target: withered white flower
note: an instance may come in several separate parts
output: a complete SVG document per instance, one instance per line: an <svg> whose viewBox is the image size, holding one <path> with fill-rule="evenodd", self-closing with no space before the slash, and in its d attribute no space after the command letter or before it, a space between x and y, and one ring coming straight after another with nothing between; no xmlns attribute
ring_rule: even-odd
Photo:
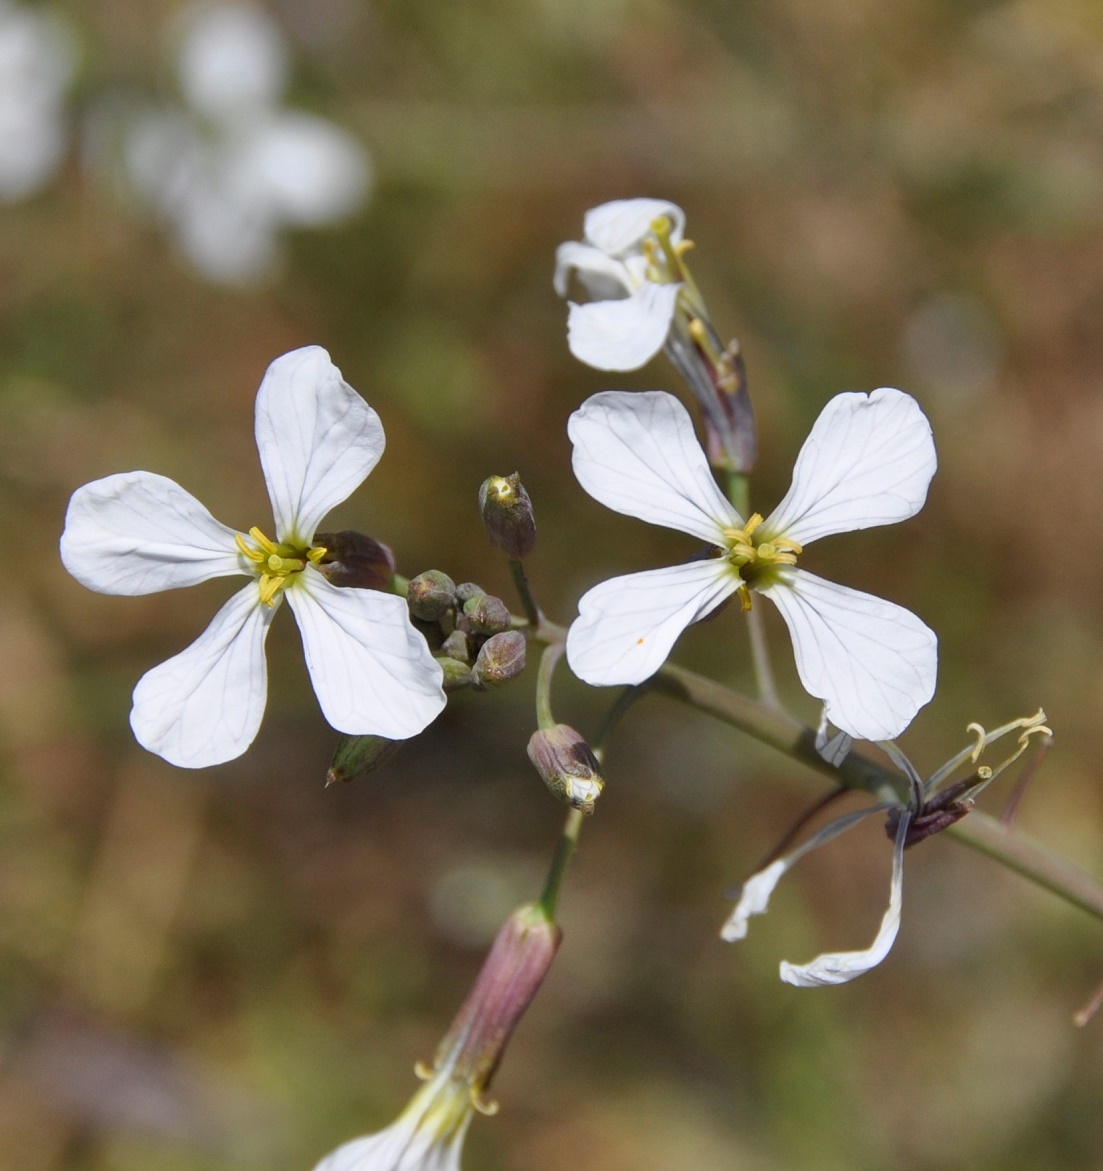
<svg viewBox="0 0 1103 1171"><path fill-rule="evenodd" d="M251 579L219 611L208 628L190 647L144 675L135 689L131 725L141 745L181 767L203 767L233 759L245 751L256 736L265 708L267 679L264 643L272 620L285 594L301 632L308 670L325 717L337 731L402 739L418 734L443 709L442 673L423 638L412 626L404 598L372 590L334 587L317 568L327 551L313 543L320 520L362 483L381 457L386 439L378 416L344 380L324 349L312 345L281 356L268 367L256 400L256 440L275 520L274 540L255 527L246 535L219 523L202 504L170 478L143 471L113 475L81 487L71 498L61 543L61 557L68 571L88 588L107 594L141 595L194 584L219 576L243 575Z"/></svg>
<svg viewBox="0 0 1103 1171"><path fill-rule="evenodd" d="M898 605L819 578L794 564L807 545L823 536L904 520L920 510L937 463L930 426L915 400L898 390L883 387L869 394L853 392L838 395L827 403L800 451L789 492L769 517L741 517L718 489L684 406L664 392L604 392L590 398L569 420L574 472L588 494L618 512L687 533L710 546L711 556L672 567L613 578L585 593L567 639L567 658L577 676L596 686L640 683L660 668L681 632L737 592L747 609L755 592L776 603L791 633L800 680L810 694L824 701L827 718L842 731L862 740L889 740L899 735L934 692L937 669L937 637L920 619Z"/></svg>
<svg viewBox="0 0 1103 1171"><path fill-rule="evenodd" d="M665 250L676 252L681 244L685 218L682 209L666 201L642 198L609 202L587 211L584 221L584 242L566 242L557 249L554 285L560 296L566 296L572 270L594 300L586 304L569 303L568 344L573 356L597 369L624 371L638 369L659 352L668 336L683 283ZM661 236L655 232L656 221L667 228Z"/></svg>
<svg viewBox="0 0 1103 1171"><path fill-rule="evenodd" d="M743 884L737 902L721 930L721 938L731 943L746 938L750 918L766 913L771 895L779 880L803 857L874 814L889 813L889 830L894 840L889 902L874 941L862 950L824 953L801 965L782 960L779 971L782 981L800 987L821 987L846 983L868 972L886 958L898 936L902 909L904 851L910 846L947 828L970 811L977 795L1021 756L1034 740L1048 742L1053 735L1041 708L1035 715L1011 721L990 733L974 722L966 729L976 736L976 742L953 756L925 781L901 750L890 742L881 745L908 781L909 800L882 802L833 820L793 850L772 860ZM1016 747L996 766L978 765L987 746L1018 731ZM978 766L970 777L950 785L944 784L958 768L967 764Z"/></svg>

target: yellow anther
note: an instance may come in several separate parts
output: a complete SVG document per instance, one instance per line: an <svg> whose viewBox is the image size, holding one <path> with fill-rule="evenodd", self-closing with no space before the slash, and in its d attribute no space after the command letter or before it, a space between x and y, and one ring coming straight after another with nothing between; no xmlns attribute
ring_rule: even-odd
<svg viewBox="0 0 1103 1171"><path fill-rule="evenodd" d="M430 1080L434 1075L435 1070L422 1060L418 1060L414 1066L415 1075L419 1080L426 1081Z"/></svg>
<svg viewBox="0 0 1103 1171"><path fill-rule="evenodd" d="M498 1113L500 1107L498 1102L493 1099L484 1099L479 1088L475 1086L470 1086L470 1100L475 1110L479 1113L485 1116L492 1116Z"/></svg>
<svg viewBox="0 0 1103 1171"><path fill-rule="evenodd" d="M675 253L680 258L697 247L694 242L688 239L684 239L674 246Z"/></svg>
<svg viewBox="0 0 1103 1171"><path fill-rule="evenodd" d="M328 551L325 547L317 546L311 548L307 553L307 558L311 563L316 564L320 563L325 557Z"/></svg>
<svg viewBox="0 0 1103 1171"><path fill-rule="evenodd" d="M235 543L244 557L258 564L264 561L265 555L261 552L249 546L244 536L239 533L235 533Z"/></svg>
<svg viewBox="0 0 1103 1171"><path fill-rule="evenodd" d="M749 536L762 524L764 519L761 514L754 512L748 520L743 531Z"/></svg>
<svg viewBox="0 0 1103 1171"><path fill-rule="evenodd" d="M699 318L694 318L689 322L688 331L691 337L697 344L703 348L708 342L708 336L706 328L703 322Z"/></svg>
<svg viewBox="0 0 1103 1171"><path fill-rule="evenodd" d="M267 537L264 534L258 527L255 526L250 529L250 535L260 548L267 554L271 554L278 551L279 546Z"/></svg>
<svg viewBox="0 0 1103 1171"><path fill-rule="evenodd" d="M744 612L749 612L752 608L752 596L747 586L743 584L738 587L737 592L740 598L741 608Z"/></svg>
<svg viewBox="0 0 1103 1171"><path fill-rule="evenodd" d="M285 578L278 576L270 576L265 574L260 577L259 593L261 602L270 607L274 605L274 599L286 582Z"/></svg>
<svg viewBox="0 0 1103 1171"><path fill-rule="evenodd" d="M753 561L758 553L754 546L747 542L741 541L732 545L731 552L736 555Z"/></svg>
<svg viewBox="0 0 1103 1171"><path fill-rule="evenodd" d="M797 554L803 553L803 547L799 543L783 537L779 537L774 539L772 543L777 549Z"/></svg>

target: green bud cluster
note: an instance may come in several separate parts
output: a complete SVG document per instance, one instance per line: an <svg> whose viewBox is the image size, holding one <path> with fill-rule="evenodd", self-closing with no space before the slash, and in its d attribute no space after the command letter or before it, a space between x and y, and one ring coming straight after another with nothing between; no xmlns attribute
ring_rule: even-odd
<svg viewBox="0 0 1103 1171"><path fill-rule="evenodd" d="M471 582L457 584L440 570L428 570L409 581L407 596L409 608L416 625L427 636L444 673L444 689L450 691L471 687L480 690L501 686L521 673L525 665L526 641L523 634L512 629L512 616L502 600L485 592L478 584Z"/></svg>

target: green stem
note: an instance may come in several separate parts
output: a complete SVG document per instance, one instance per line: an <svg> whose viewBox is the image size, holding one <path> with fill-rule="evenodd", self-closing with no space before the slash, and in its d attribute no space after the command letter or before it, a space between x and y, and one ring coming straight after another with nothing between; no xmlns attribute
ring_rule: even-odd
<svg viewBox="0 0 1103 1171"><path fill-rule="evenodd" d="M757 607L753 607L745 612L753 667L759 696L764 703L771 707L780 709L781 705L769 657L761 606Z"/></svg>
<svg viewBox="0 0 1103 1171"><path fill-rule="evenodd" d="M837 769L824 760L815 749L815 732L781 710L773 709L685 669L667 664L652 681L652 687L732 725L849 788L865 790L881 800L905 800L910 792L905 777L853 750ZM1016 829L976 809L946 832L1103 921L1103 883Z"/></svg>
<svg viewBox="0 0 1103 1171"><path fill-rule="evenodd" d="M554 670L565 649L565 643L556 641L548 644L542 653L537 675L535 693L536 711L538 726L541 730L546 730L556 725L551 704L551 689Z"/></svg>
<svg viewBox="0 0 1103 1171"><path fill-rule="evenodd" d="M519 560L509 559L508 563L511 574L526 617L532 626L538 626L541 620L541 613L532 594L530 585L524 570L523 562Z"/></svg>
<svg viewBox="0 0 1103 1171"><path fill-rule="evenodd" d="M407 597L408 593L409 579L396 573L392 576L391 583L391 591L397 595L403 597Z"/></svg>
<svg viewBox="0 0 1103 1171"><path fill-rule="evenodd" d="M581 810L573 808L568 811L563 830L555 851L539 904L550 920L554 921L556 907L559 891L566 868L578 845L578 840L584 816Z"/></svg>

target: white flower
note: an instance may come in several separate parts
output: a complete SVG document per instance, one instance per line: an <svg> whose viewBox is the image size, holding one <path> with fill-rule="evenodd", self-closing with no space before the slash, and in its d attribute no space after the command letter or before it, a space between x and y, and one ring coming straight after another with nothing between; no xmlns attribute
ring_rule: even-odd
<svg viewBox="0 0 1103 1171"><path fill-rule="evenodd" d="M707 543L712 553L706 559L608 580L585 594L567 638L567 658L576 675L596 686L639 683L659 669L681 632L737 592L748 609L752 590L776 603L791 633L800 680L810 694L824 701L829 721L852 737L883 741L897 736L933 695L937 666L937 636L912 613L890 602L821 579L794 565L806 545L824 536L904 520L920 510L937 463L929 424L914 399L898 390L883 387L871 393L841 393L826 405L799 453L789 494L765 521L757 513L744 520L719 491L684 406L664 392L606 392L593 396L569 420L575 474L588 494L616 511L687 533Z"/></svg>
<svg viewBox="0 0 1103 1171"><path fill-rule="evenodd" d="M375 591L333 587L316 567L327 551L312 543L320 520L363 482L383 453L385 438L378 416L343 379L323 348L307 346L276 359L266 371L256 401L256 440L275 520L274 541L254 527L247 536L218 522L198 500L169 478L142 471L109 476L78 489L70 503L60 550L65 567L84 585L101 593L139 595L198 583L217 576L245 575L250 581L223 606L205 632L189 648L144 675L135 689L131 725L141 745L184 768L203 767L233 759L245 751L257 734L265 706L267 679L264 644L270 624L285 594L298 623L308 668L325 718L338 731L403 739L419 733L443 709L442 673L421 635L412 627L405 599Z"/></svg>
<svg viewBox="0 0 1103 1171"><path fill-rule="evenodd" d="M478 1102L468 1081L458 1077L448 1068L443 1068L423 1085L397 1120L381 1132L351 1141L336 1149L318 1163L314 1171L459 1171L462 1145Z"/></svg>
<svg viewBox="0 0 1103 1171"><path fill-rule="evenodd" d="M675 253L682 240L685 213L673 203L652 199L634 199L609 202L587 212L584 221L585 243L569 242L558 247L554 285L560 296L566 296L572 270L595 301L585 304L569 303L568 344L573 356L597 369L624 371L640 368L662 348L671 328L682 283L666 247ZM665 221L663 235L656 234L655 223Z"/></svg>
<svg viewBox="0 0 1103 1171"><path fill-rule="evenodd" d="M345 218L365 200L370 184L370 164L363 145L339 127L316 115L284 108L279 104L289 73L288 51L278 27L262 8L245 2L192 6L180 18L177 63L184 108L147 109L134 116L124 131L123 165L133 187L168 223L181 250L198 270L211 280L229 284L251 284L267 275L280 256L278 234L283 227L317 227Z"/></svg>
<svg viewBox="0 0 1103 1171"><path fill-rule="evenodd" d="M36 193L52 178L61 160L67 136L63 105L76 65L76 46L67 26L44 8L19 7L0 0L0 199L14 201Z"/></svg>

